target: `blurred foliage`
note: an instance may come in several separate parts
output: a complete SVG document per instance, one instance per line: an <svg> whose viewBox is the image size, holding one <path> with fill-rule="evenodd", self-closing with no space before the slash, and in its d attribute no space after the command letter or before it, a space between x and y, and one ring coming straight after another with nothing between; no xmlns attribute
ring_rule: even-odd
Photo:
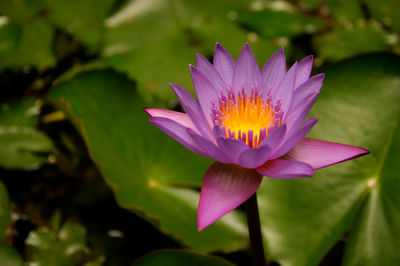
<svg viewBox="0 0 400 266"><path fill-rule="evenodd" d="M150 225L143 234L155 235L153 250L174 245L206 252L236 252L245 259L220 253L238 265L247 265L249 259L247 233L242 210L237 210L202 232L196 231L196 215L198 192L204 173L211 161L188 151L147 122L148 118L141 108L148 105L179 109L176 98L167 83L178 83L194 92L187 65L195 63L195 54L200 53L212 60L215 43L220 42L236 59L245 42L249 42L260 66L282 45L291 64L309 54L315 54L315 72L327 72L326 82L312 114L321 118L312 133L313 137L367 147L373 153L367 157L319 171L313 179L289 181L266 179L260 190L259 199L263 230L268 258L284 265L318 265L336 247L344 244L344 253L335 253L339 263L346 265L400 265L396 248L400 246L399 212L400 181L397 177L399 152L400 86L399 54L400 6L397 0L298 0L294 1L242 0L237 1L221 0L192 1L188 0L1 0L0 5L0 152L0 241L0 265L21 265L23 261L43 265L121 265L118 247L107 237L91 234L91 225L75 221L77 210L61 209L65 222L61 224L60 213L49 218L51 199L72 194L75 188L59 180L65 175L82 187L94 178L101 182L99 171L121 207L136 214L132 221L147 221ZM159 264L160 260L171 264L224 265L229 262L188 251L169 251L151 253L137 261L138 265ZM103 194L106 184L81 191L80 201L99 203L94 199ZM122 253L132 255L123 262L133 263L147 249ZM30 187L29 178L35 178L42 185ZM86 169L87 151L94 163ZM129 236L140 245L146 241L142 238ZM387 52L386 54L359 56L371 52ZM144 223L134 222L131 227L139 226L138 232ZM19 223L29 223L28 229L21 227ZM78 134L70 127L68 123L74 124Z"/></svg>
<svg viewBox="0 0 400 266"><path fill-rule="evenodd" d="M105 258L94 259L93 261L87 260L90 255L90 250L86 245L86 229L81 225L72 221L67 221L61 225L60 222L60 213L56 212L51 219L51 227L41 227L33 231L31 231L26 240L27 247L26 251L27 255L26 256L29 263L36 265L58 265L62 266L75 265L79 265L92 266L101 265Z"/></svg>
<svg viewBox="0 0 400 266"><path fill-rule="evenodd" d="M23 264L23 260L21 255L14 249L7 245L0 245L0 263L1 265L10 266L22 266Z"/></svg>
<svg viewBox="0 0 400 266"><path fill-rule="evenodd" d="M0 246L1 246L7 243L8 238L10 234L8 229L11 224L11 217L10 210L9 201L6 188L5 187L1 181L0 183Z"/></svg>
<svg viewBox="0 0 400 266"><path fill-rule="evenodd" d="M22 169L35 168L47 162L47 156L53 149L53 145L50 139L44 134L36 129L37 122L40 107L30 100L26 100L17 104L9 105L5 103L1 106L2 110L0 114L0 166L5 168Z"/></svg>

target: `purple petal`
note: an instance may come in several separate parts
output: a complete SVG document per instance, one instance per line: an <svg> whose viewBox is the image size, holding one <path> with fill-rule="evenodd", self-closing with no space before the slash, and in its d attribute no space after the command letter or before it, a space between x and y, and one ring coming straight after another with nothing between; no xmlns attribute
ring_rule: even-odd
<svg viewBox="0 0 400 266"><path fill-rule="evenodd" d="M187 127L184 126L168 118L160 117L152 117L149 121L171 137L193 152L206 156L206 155L203 151L187 132Z"/></svg>
<svg viewBox="0 0 400 266"><path fill-rule="evenodd" d="M304 120L311 109L315 102L318 97L318 93L316 93L309 98L304 100L305 101L301 103L301 105L289 112L288 117L287 117L285 122L287 126L288 130L287 136L288 135L292 135L298 128Z"/></svg>
<svg viewBox="0 0 400 266"><path fill-rule="evenodd" d="M235 92L237 92L243 89L248 93L248 96L253 90L261 88L261 84L260 77L261 79L260 71L258 65L250 48L247 43L242 50L235 67L232 86Z"/></svg>
<svg viewBox="0 0 400 266"><path fill-rule="evenodd" d="M299 106L308 98L315 94L320 92L321 87L322 87L325 74L319 74L312 77L305 82L299 87L295 89L294 96L291 108L291 110L298 107Z"/></svg>
<svg viewBox="0 0 400 266"><path fill-rule="evenodd" d="M266 91L273 88L277 88L279 84L285 75L286 71L286 59L285 57L283 48L280 48L265 64L263 67L261 77L262 75L262 88Z"/></svg>
<svg viewBox="0 0 400 266"><path fill-rule="evenodd" d="M234 163L228 158L227 158L223 152L213 143L204 137L197 134L192 130L189 127L187 130L188 133L192 138L198 145L198 146L202 148L207 157L213 158L218 161L222 163Z"/></svg>
<svg viewBox="0 0 400 266"><path fill-rule="evenodd" d="M304 177L309 177L313 175L313 168L309 164L301 162L295 161L278 159L274 159L267 162L260 167L256 169L257 172L265 176L282 179L290 179Z"/></svg>
<svg viewBox="0 0 400 266"><path fill-rule="evenodd" d="M199 69L193 66L190 66L191 74L194 86L196 93L198 99L205 118L210 127L214 126L213 125L212 118L212 108L213 104L218 104L218 91L213 85L204 75Z"/></svg>
<svg viewBox="0 0 400 266"><path fill-rule="evenodd" d="M203 136L208 136L209 138L213 138L212 134L211 129L208 124L198 103L192 95L186 89L181 86L177 84L170 84L183 108L193 123Z"/></svg>
<svg viewBox="0 0 400 266"><path fill-rule="evenodd" d="M157 117L166 118L172 120L186 128L190 128L196 132L198 132L195 126L192 121L187 114L179 112L164 109L154 108L145 108L144 111L148 113L151 117Z"/></svg>
<svg viewBox="0 0 400 266"><path fill-rule="evenodd" d="M237 207L253 195L261 184L262 178L255 170L245 169L235 165L222 164L218 162L216 162L210 166L205 174L201 191L200 196L197 221L198 221L198 231L202 230L217 220Z"/></svg>
<svg viewBox="0 0 400 266"><path fill-rule="evenodd" d="M253 169L258 167L266 162L271 154L271 149L269 146L265 145L258 148L251 148L244 151L239 155L239 163L242 167L247 168Z"/></svg>
<svg viewBox="0 0 400 266"><path fill-rule="evenodd" d="M312 69L313 60L313 56L311 55L305 58L299 63L297 71L296 78L295 88L296 88L306 81L309 77Z"/></svg>
<svg viewBox="0 0 400 266"><path fill-rule="evenodd" d="M271 132L260 144L260 146L268 145L271 149L271 153L273 153L282 143L286 134L286 125L282 125Z"/></svg>
<svg viewBox="0 0 400 266"><path fill-rule="evenodd" d="M287 155L288 159L293 160L304 162L312 166L314 170L322 168L345 161L365 155L370 153L369 151L360 147L330 142L307 138L303 138Z"/></svg>
<svg viewBox="0 0 400 266"><path fill-rule="evenodd" d="M295 91L291 106L285 121L287 125L289 133L290 134L299 127L311 109L319 93L322 86L325 75L324 74L320 74L314 76L306 81L299 87Z"/></svg>
<svg viewBox="0 0 400 266"><path fill-rule="evenodd" d="M295 63L289 70L286 74L283 79L280 83L278 87L274 88L275 87L272 88L271 93L273 102L276 103L280 100L281 105L281 109L284 113L282 120L285 120L285 118L289 110L292 100L295 87L295 83L297 70L297 63Z"/></svg>
<svg viewBox="0 0 400 266"><path fill-rule="evenodd" d="M217 143L221 150L225 155L227 157L235 164L239 164L239 155L244 151L248 149L250 149L245 143L239 140L221 137L217 139Z"/></svg>
<svg viewBox="0 0 400 266"><path fill-rule="evenodd" d="M231 87L232 86L233 74L235 65L235 61L229 53L221 44L217 43L216 46L214 54L213 63L213 64L215 68L219 73L225 82L225 84Z"/></svg>
<svg viewBox="0 0 400 266"><path fill-rule="evenodd" d="M200 54L197 54L196 57L197 67L213 84L215 88L219 91L225 91L227 90L227 86L222 78L218 72L210 62Z"/></svg>
<svg viewBox="0 0 400 266"><path fill-rule="evenodd" d="M303 125L299 128L291 135L286 136L286 140L283 144L271 157L272 158L276 158L280 157L285 154L290 150L299 142L300 142L316 123L319 120L316 118L311 118L309 119L303 123Z"/></svg>

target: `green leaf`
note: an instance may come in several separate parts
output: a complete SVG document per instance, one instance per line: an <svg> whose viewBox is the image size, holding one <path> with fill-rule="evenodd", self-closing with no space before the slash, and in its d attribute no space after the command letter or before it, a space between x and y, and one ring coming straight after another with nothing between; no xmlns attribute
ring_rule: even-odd
<svg viewBox="0 0 400 266"><path fill-rule="evenodd" d="M383 148L383 153L378 163L376 171L371 180L371 185L374 185L372 190L365 203L359 213L356 222L353 226L345 256L344 265L398 265L400 262L400 257L397 247L400 247L400 229L399 225L400 217L400 176L399 178L400 166L398 163L400 156L400 131L399 120L397 120L397 125L393 128L392 132L388 132Z"/></svg>
<svg viewBox="0 0 400 266"><path fill-rule="evenodd" d="M0 114L0 166L11 169L26 169L35 168L47 162L47 154L51 152L54 148L51 140L44 134L35 128L37 123L37 116L40 110L39 106L35 105L33 101L29 100L25 100L13 105L3 104L1 107L2 111Z"/></svg>
<svg viewBox="0 0 400 266"><path fill-rule="evenodd" d="M48 10L48 18L51 23L63 29L70 34L76 37L86 45L90 47L97 45L99 45L102 40L104 28L104 22L109 12L114 0L90 0L82 1L78 0L60 1L54 1L48 0L46 7Z"/></svg>
<svg viewBox="0 0 400 266"><path fill-rule="evenodd" d="M5 245L0 245L0 265L9 266L22 266L23 264L23 260L20 254L14 249L9 246Z"/></svg>
<svg viewBox="0 0 400 266"><path fill-rule="evenodd" d="M198 253L191 252L187 251L175 250L163 250L159 251L153 252L143 257L136 262L133 266L154 266L161 265L170 266L181 265L204 266L232 266L233 264L221 258L215 256L205 255Z"/></svg>
<svg viewBox="0 0 400 266"><path fill-rule="evenodd" d="M399 17L400 10L400 6L398 1L396 0L382 0L378 1L370 0L366 0L364 1L367 6L369 12L370 12L372 16L382 21L385 25L390 27L395 30L400 31L400 15Z"/></svg>
<svg viewBox="0 0 400 266"><path fill-rule="evenodd" d="M56 228L40 227L34 231L31 231L26 240L27 247L26 254L29 262L36 265L83 265L83 263L87 262L90 251L86 245L86 230L81 224L71 221L66 221L60 228L59 221L54 221L59 218L56 213L52 220Z"/></svg>
<svg viewBox="0 0 400 266"><path fill-rule="evenodd" d="M192 84L188 69L188 63L195 64L195 53L199 52L206 56L211 56L216 42L220 42L236 57L247 40L253 42L252 46L258 59L264 61L280 47L268 40L264 40L254 33L250 34L239 26L236 20L239 9L244 8L242 1L235 2L224 0L210 0L202 1L176 0L169 1L155 0L138 0L129 2L115 14L106 21L106 39L103 54L104 60L116 70L127 73L129 77L137 81L139 90L144 95L148 96L150 93L164 100L176 100L168 84L171 82L180 84L192 91Z"/></svg>
<svg viewBox="0 0 400 266"><path fill-rule="evenodd" d="M152 125L148 121L148 115L141 109L148 104L135 93L134 85L123 76L110 71L105 70L85 73L79 75L55 88L51 96L67 106L68 111L73 114L75 123L84 136L91 155L108 183L113 190L120 205L125 208L134 211L158 227L164 232L171 235L184 244L203 251L221 250L230 251L244 248L247 244L247 230L241 221L243 217L236 213L232 213L214 225L201 232L196 230L196 219L197 205L199 193L193 189L201 186L202 178L211 161L189 151Z"/></svg>
<svg viewBox="0 0 400 266"><path fill-rule="evenodd" d="M317 265L323 257L349 229L350 239L346 246L345 265L397 265L400 261L400 257L394 249L399 245L400 229L398 225L400 185L397 164L400 140L398 127L400 116L400 71L399 67L400 59L397 55L376 54L351 59L326 69L326 79L319 98L310 115L321 118L311 132L310 137L330 141L360 146L371 150L371 155L316 171L315 177L298 180L287 180L265 179L259 192L260 211L262 217L263 231L266 238L268 255L283 265Z"/></svg>
<svg viewBox="0 0 400 266"><path fill-rule="evenodd" d="M25 99L17 103L11 103L13 104L5 103L1 104L0 109L1 109L0 116L0 124L3 126L19 126L36 127L38 120L38 116L40 112L40 106L33 101L35 100L28 99L30 100Z"/></svg>
<svg viewBox="0 0 400 266"><path fill-rule="evenodd" d="M387 39L384 31L378 27L360 24L352 26L349 28L339 27L335 27L332 31L322 35L316 36L314 40L314 45L322 59L330 61L335 61L361 54L380 51L388 49Z"/></svg>
<svg viewBox="0 0 400 266"><path fill-rule="evenodd" d="M277 37L294 37L304 33L314 33L322 27L322 22L316 18L304 15L300 13L284 11L280 11L269 9L259 11L247 12L241 13L238 20L245 25L253 29L261 35L268 38Z"/></svg>
<svg viewBox="0 0 400 266"><path fill-rule="evenodd" d="M12 0L2 0L0 3L0 14L7 16L16 21L22 24L33 18L38 16L40 12L44 10L46 1L44 0L20 0L16 1Z"/></svg>
<svg viewBox="0 0 400 266"><path fill-rule="evenodd" d="M9 126L0 126L0 166L11 169L26 169L35 168L47 162L47 154L53 150L53 144L49 138L41 132L31 127Z"/></svg>
<svg viewBox="0 0 400 266"><path fill-rule="evenodd" d="M332 17L336 20L341 21L347 20L348 21L354 21L361 16L361 6L358 0L301 0L300 2L310 8L315 10L319 6L323 5L332 13Z"/></svg>
<svg viewBox="0 0 400 266"><path fill-rule="evenodd" d="M3 184L4 183L0 182L0 249L2 244L6 244L9 236L7 229L10 225L11 227L11 216L9 202L8 196L6 188Z"/></svg>
<svg viewBox="0 0 400 266"><path fill-rule="evenodd" d="M0 47L0 68L6 68L21 67L27 65L31 65L40 68L45 68L53 65L55 61L51 48L53 37L53 30L42 18L34 18L27 22L17 23L11 19L6 19L6 21L0 25L0 35L2 38L2 43Z"/></svg>

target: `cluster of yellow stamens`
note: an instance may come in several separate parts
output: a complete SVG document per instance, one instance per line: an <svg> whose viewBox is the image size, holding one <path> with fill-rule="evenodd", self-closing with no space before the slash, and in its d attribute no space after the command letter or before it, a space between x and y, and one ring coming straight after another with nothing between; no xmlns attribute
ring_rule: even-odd
<svg viewBox="0 0 400 266"><path fill-rule="evenodd" d="M251 93L249 96L243 91L238 94L237 99L233 93L231 93L226 97L221 97L215 115L215 122L224 127L226 136L230 138L235 138L244 141L249 147L258 147L260 143L269 133L272 128L280 126L281 121L281 117L277 109L271 103L270 99L265 99L258 93Z"/></svg>

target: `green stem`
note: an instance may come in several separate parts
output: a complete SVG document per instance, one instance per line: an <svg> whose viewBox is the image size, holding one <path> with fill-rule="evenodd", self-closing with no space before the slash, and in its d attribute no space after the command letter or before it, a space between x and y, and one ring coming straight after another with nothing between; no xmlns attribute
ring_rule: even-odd
<svg viewBox="0 0 400 266"><path fill-rule="evenodd" d="M252 253L255 266L265 266L266 264L262 237L260 223L258 208L256 192L247 200L247 204L246 208L248 227Z"/></svg>

